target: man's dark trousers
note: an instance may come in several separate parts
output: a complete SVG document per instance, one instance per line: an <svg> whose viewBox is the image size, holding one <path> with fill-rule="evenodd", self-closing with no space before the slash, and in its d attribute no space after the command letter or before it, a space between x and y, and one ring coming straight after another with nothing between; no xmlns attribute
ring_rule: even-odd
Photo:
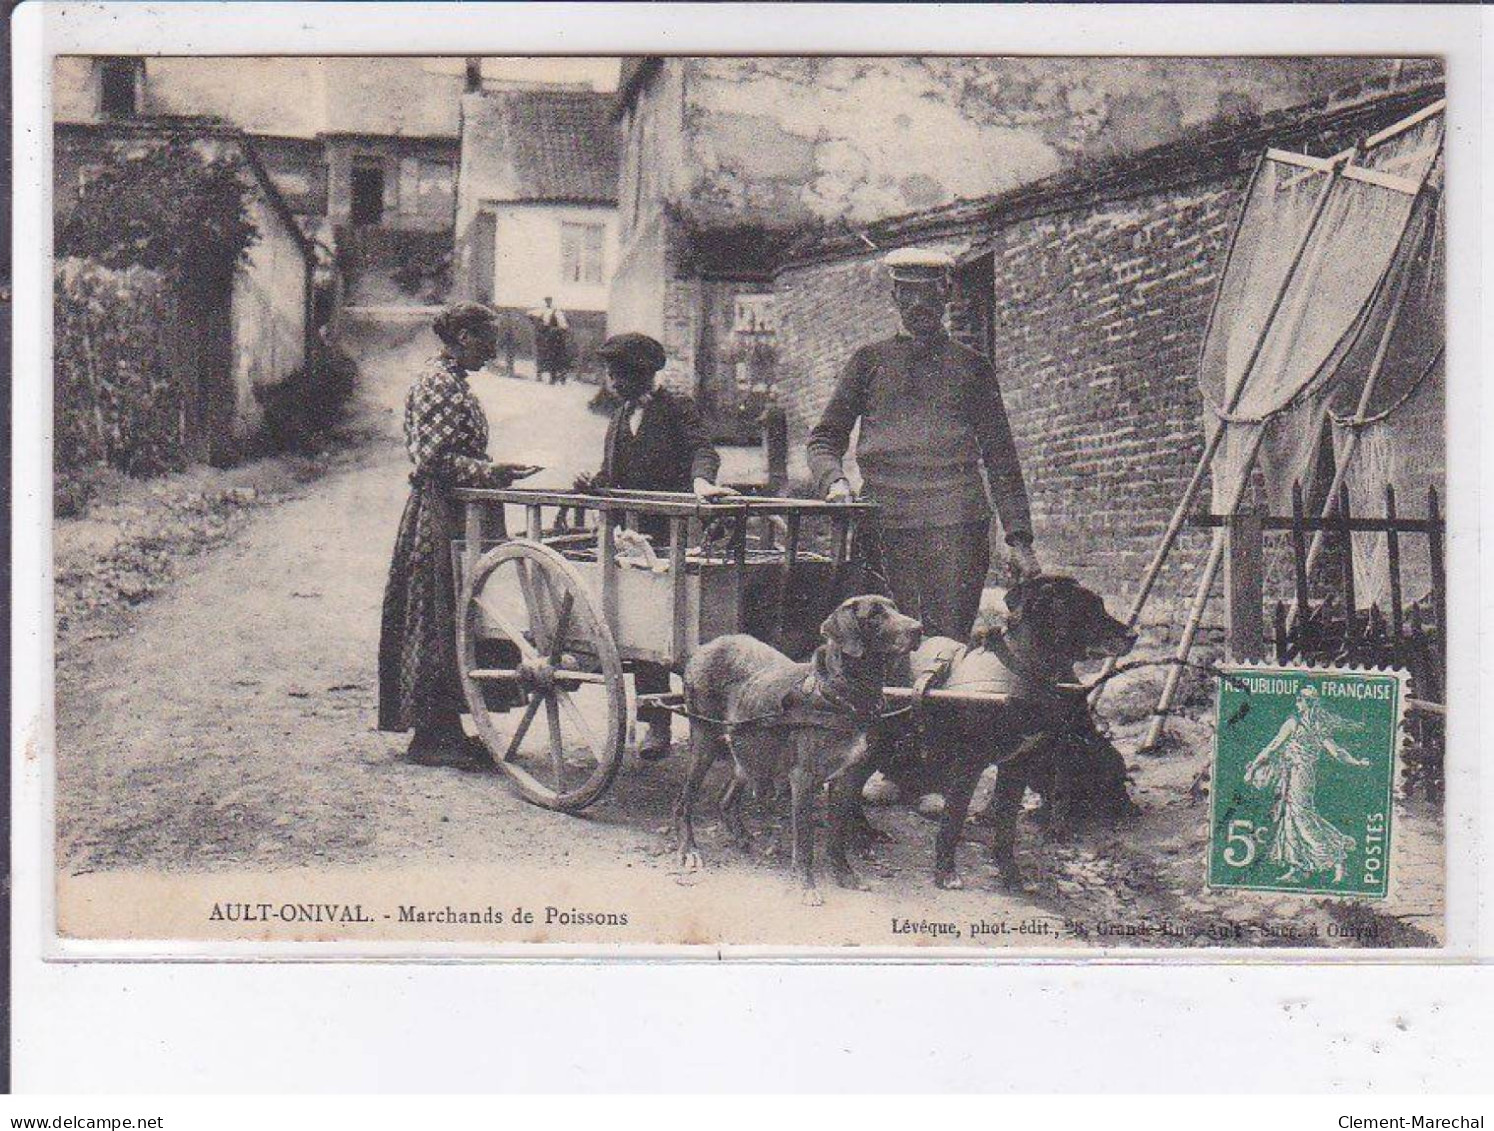
<svg viewBox="0 0 1494 1131"><path fill-rule="evenodd" d="M899 611L921 620L925 637L944 636L961 641L968 639L977 614L990 562L990 521L982 521L943 526L879 529L880 569Z"/></svg>

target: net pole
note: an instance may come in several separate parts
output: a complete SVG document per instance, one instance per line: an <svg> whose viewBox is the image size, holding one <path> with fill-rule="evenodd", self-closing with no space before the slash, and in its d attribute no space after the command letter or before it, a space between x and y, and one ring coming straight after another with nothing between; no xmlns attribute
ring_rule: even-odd
<svg viewBox="0 0 1494 1131"><path fill-rule="evenodd" d="M1139 620L1222 442L1228 423L1222 419L1210 437L1159 544L1150 561L1129 609L1125 624L1133 630ZM1328 179L1315 202L1313 211L1236 387L1229 395L1225 415L1231 414L1238 408L1294 275L1326 207L1332 187L1342 167L1350 158L1352 150L1334 161L1326 173ZM1207 348L1215 313L1239 233L1239 224L1232 236L1205 332L1203 349ZM1090 702L1097 703L1118 660L1113 657L1106 659L1100 673L1101 681ZM1246 190L1247 207L1267 158L1263 155L1257 162Z"/></svg>
<svg viewBox="0 0 1494 1131"><path fill-rule="evenodd" d="M1215 528L1211 545L1181 636L1172 656L1175 661L1185 661L1190 653L1208 603L1214 581L1222 562L1227 543L1225 529ZM1169 667L1160 696L1141 748L1148 749L1156 746L1165 731L1166 713L1172 707L1184 671L1180 662ZM1243 459L1239 481L1229 500L1225 513L1232 514L1238 509L1249 482L1250 474L1263 443L1266 429L1262 424L1252 439Z"/></svg>
<svg viewBox="0 0 1494 1131"><path fill-rule="evenodd" d="M1155 747L1164 734L1167 713L1172 707L1182 675L1182 662L1187 660L1208 602L1213 583L1224 555L1225 535L1221 529L1215 529L1211 546L1183 631L1172 658L1179 662L1172 665L1166 677L1143 743L1142 749ZM1257 362L1311 241L1322 219L1333 190L1346 166L1352 161L1357 149L1351 148L1334 160L1327 172L1327 179L1281 283L1241 379L1237 393L1242 393L1255 368ZM1243 459L1238 481L1231 495L1225 513L1233 514L1238 508L1263 441L1267 425L1262 422ZM1216 436L1229 427L1229 421L1221 418ZM1239 404L1237 395L1231 398L1231 406Z"/></svg>

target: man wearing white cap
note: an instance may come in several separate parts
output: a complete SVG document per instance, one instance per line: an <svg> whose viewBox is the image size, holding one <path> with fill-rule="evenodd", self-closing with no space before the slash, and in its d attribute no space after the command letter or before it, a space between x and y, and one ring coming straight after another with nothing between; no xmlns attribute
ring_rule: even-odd
<svg viewBox="0 0 1494 1131"><path fill-rule="evenodd" d="M990 559L991 503L1000 517L1013 569L1019 577L1038 573L1027 492L995 374L984 358L948 337L943 326L952 260L941 252L903 248L886 256L903 329L895 336L863 346L853 354L807 444L810 467L820 492L831 502L851 500L852 492L842 464L854 426L861 422L856 454L867 499L877 503L882 569L899 609L922 620L926 634L966 639L977 614ZM981 479L983 465L991 497Z"/></svg>

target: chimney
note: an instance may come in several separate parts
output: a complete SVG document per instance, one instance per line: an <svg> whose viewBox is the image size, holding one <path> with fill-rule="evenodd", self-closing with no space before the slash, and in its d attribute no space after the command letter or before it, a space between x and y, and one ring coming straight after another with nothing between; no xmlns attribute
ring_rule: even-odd
<svg viewBox="0 0 1494 1131"><path fill-rule="evenodd" d="M482 71L482 61L480 57L467 57L465 61L465 80L464 89L466 93L480 92L483 88Z"/></svg>

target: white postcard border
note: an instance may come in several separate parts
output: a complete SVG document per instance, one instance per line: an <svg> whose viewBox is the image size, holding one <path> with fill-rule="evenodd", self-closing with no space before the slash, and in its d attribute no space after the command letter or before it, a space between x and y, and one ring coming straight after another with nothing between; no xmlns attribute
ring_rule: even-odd
<svg viewBox="0 0 1494 1131"><path fill-rule="evenodd" d="M1469 297L1449 304L1449 605L1466 613L1451 624L1449 698L1470 707L1452 712L1448 745L1467 754L1448 766L1448 958L1487 959L1494 951L1494 923L1487 911L1492 867L1479 824L1494 808L1494 775L1480 772L1475 754L1494 710L1480 686L1487 668L1479 647L1491 608L1480 587L1479 536L1489 500L1480 493L1479 425L1489 419L1476 377L1486 356L1471 295L1478 294L1484 236L1479 51L1482 14L1474 8L1217 7L896 8L594 5L568 8L515 5L254 5L252 17L236 18L222 5L30 5L15 19L15 298L13 686L14 971L18 1046L18 1084L64 1080L72 1054L58 1038L103 1037L121 1023L103 986L161 1002L173 1026L162 1039L180 1049L190 1032L181 1018L203 1016L193 995L248 1005L316 975L333 988L417 977L451 999L465 992L451 971L267 966L229 968L168 964L78 968L70 946L48 965L52 879L50 820L51 692L49 489L35 469L49 467L46 423L50 417L46 273L51 232L44 173L51 111L43 92L52 52L331 53L617 53L621 51L848 51L969 53L983 41L1002 53L1278 54L1345 53L1444 54L1449 64L1449 225L1466 236L1449 246L1449 294ZM1086 985L1097 992L1098 1017L1120 1016L1105 979L1122 977L1109 955L1087 952L1082 970L1062 965L1003 971L1013 994L1040 1003L1045 984ZM168 1064L128 1050L143 1015L130 1009L135 1031L102 1062L98 1082L164 1079ZM1160 967L1175 968L1179 993L1211 994L1220 986L1219 954L1197 956L1168 952ZM628 962L627 996L641 1002L665 984L702 986L684 967ZM1328 972L1318 965L1251 972L1250 977L1311 987ZM348 1056L327 1079L378 1084L377 1068ZM738 969L727 981L769 996L781 990L777 976ZM1432 955L1375 955L1356 976L1394 965L1420 965ZM484 984L514 987L529 965L487 970ZM1401 971L1403 981L1430 1002L1432 970ZM575 985L611 983L607 967L575 966ZM879 970L865 967L826 980L866 989ZM1041 1041L1011 1047L1042 1079ZM1450 997L1444 1007L1470 1037L1477 1019ZM1151 953L1126 978L1138 987L1160 969ZM264 1083L294 1079L294 1060L272 1055L277 1070ZM376 1029L378 1012L354 999L347 1013ZM215 948L175 958L196 964L229 956ZM533 1077L558 1083L571 1078L557 1065ZM232 1057L226 1047L215 1069L231 1079ZM1266 954L1269 963L1324 955ZM658 959L675 948L649 948L645 957ZM1487 287L1481 314L1494 312ZM952 991L964 975L940 979Z"/></svg>

